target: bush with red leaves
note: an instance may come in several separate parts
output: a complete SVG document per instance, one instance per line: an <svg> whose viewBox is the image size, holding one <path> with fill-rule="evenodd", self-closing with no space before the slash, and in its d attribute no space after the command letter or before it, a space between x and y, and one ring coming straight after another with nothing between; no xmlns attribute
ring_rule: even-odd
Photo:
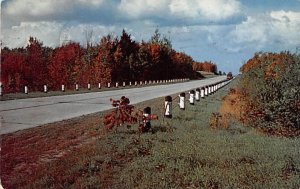
<svg viewBox="0 0 300 189"><path fill-rule="evenodd" d="M112 106L116 108L104 116L104 123L105 127L107 130L111 130L117 127L124 125L125 123L129 125L137 123L139 123L139 125L138 130L143 133L146 132L150 131L151 127L151 125L150 121L153 120L157 120L158 116L154 114L151 114L151 109L150 107L144 108L149 110L148 111L147 113L140 110L134 110L135 107L132 105L130 105L130 101L127 97L123 96L122 96L120 100L109 99L112 103Z"/></svg>
<svg viewBox="0 0 300 189"><path fill-rule="evenodd" d="M111 130L115 127L117 127L123 125L124 123L133 124L138 122L138 120L142 119L142 114L140 111L134 112L134 106L132 105L130 105L130 100L124 96L122 96L120 100L116 100L110 99L111 103L112 101L112 106L116 108L112 110L112 111L104 116L104 122L106 129Z"/></svg>

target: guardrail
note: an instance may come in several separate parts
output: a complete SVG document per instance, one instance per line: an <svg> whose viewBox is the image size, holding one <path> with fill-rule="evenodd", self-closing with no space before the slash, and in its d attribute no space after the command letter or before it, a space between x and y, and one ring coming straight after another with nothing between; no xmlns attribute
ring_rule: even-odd
<svg viewBox="0 0 300 189"><path fill-rule="evenodd" d="M172 115L173 106L172 108L173 103L174 105L173 101L178 98L178 105L179 109L184 111L186 107L186 102L189 102L190 105L195 105L195 103L201 101L201 97L203 99L207 96L215 94L218 90L229 84L232 80L233 79L227 79L216 83L204 86L203 86L200 88L196 88L195 90L191 90L188 92L182 92L175 98L173 100L171 96L166 96L165 99L164 107L165 111L164 116L166 118L170 118L170 120L173 116ZM186 95L188 98L188 100L186 100Z"/></svg>
<svg viewBox="0 0 300 189"><path fill-rule="evenodd" d="M85 89L92 90L93 88L102 89L104 85L107 88L111 88L113 85L115 88L119 88L120 87L120 83L122 83L122 87L130 86L129 87L135 86L135 87L144 85L145 86L149 85L160 84L184 82L189 81L188 77L183 79L179 79L165 80L153 80L139 81L134 81L134 85L133 86L131 81L127 82L118 82L110 83L112 82L104 83L99 82L98 85L93 85L89 83L87 84L87 88L83 87L79 87L81 86L77 83L74 84L74 88L66 88L68 87L64 84L61 84L61 89L60 91L64 92L67 90L71 90L80 91L80 89ZM42 86L41 87L41 91L45 93L51 92L47 84L46 84ZM23 89L22 93L29 94L30 90L30 85L25 85ZM5 93L4 88L4 86L1 82L0 85L0 94L2 97ZM139 82L139 86L138 84Z"/></svg>
<svg viewBox="0 0 300 189"><path fill-rule="evenodd" d="M115 127L118 127L123 125L130 124L139 123L139 131L143 133L146 132L151 131L151 120L158 119L157 115L151 113L151 107L146 107L142 110L138 110L134 114L134 106L130 105L130 101L127 97L123 96L119 99L121 100L116 100L110 99L112 102L112 106L115 107L112 111L104 116L104 124L107 129L111 130ZM164 104L164 118L172 119L173 117L172 113L173 107L173 102L178 98L179 100L178 105L180 110L184 111L186 106L187 101L189 105L193 106L200 101L200 97L205 98L204 96L205 92L205 88L209 88L208 89L207 95L212 95L216 93L220 89L229 83L232 80L224 80L199 88L193 89L188 92L182 92L176 97L172 100L172 96L166 96ZM145 82L145 84L150 84L154 82ZM173 82L175 81L169 80L165 82ZM202 89L202 95L200 94ZM186 96L188 97L186 101Z"/></svg>

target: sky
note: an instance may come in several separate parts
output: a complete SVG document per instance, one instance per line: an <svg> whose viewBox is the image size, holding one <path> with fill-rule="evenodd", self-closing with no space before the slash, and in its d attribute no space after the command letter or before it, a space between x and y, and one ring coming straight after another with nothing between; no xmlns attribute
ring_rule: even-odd
<svg viewBox="0 0 300 189"><path fill-rule="evenodd" d="M96 45L104 35L111 34L118 38L124 29L130 34L133 40L140 41L148 41L157 28L160 33L170 39L175 50L189 55L196 61L211 61L217 64L219 71L238 73L241 66L257 52L274 52L289 51L293 53L300 50L300 0L1 0L1 36L2 45L11 48L26 46L29 35L41 40L45 46L57 47L65 40L70 40L85 44L87 39L86 34L92 34L91 41Z"/></svg>

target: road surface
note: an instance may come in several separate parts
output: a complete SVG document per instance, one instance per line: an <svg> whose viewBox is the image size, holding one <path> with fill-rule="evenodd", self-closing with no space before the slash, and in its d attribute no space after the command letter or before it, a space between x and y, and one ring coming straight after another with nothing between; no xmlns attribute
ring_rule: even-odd
<svg viewBox="0 0 300 189"><path fill-rule="evenodd" d="M217 77L201 80L165 85L160 85L138 88L124 89L109 91L59 96L44 97L38 98L24 99L5 101L0 101L0 117L1 121L0 134L4 134L11 133L16 131L34 127L45 124L68 119L84 115L111 109L112 107L109 98L118 99L122 96L128 97L133 104L152 99L193 89L218 82L225 79L226 75Z"/></svg>

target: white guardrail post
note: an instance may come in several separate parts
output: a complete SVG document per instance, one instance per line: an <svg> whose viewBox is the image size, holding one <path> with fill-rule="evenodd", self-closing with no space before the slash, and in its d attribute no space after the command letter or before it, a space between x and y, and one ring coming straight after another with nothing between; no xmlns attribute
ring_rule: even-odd
<svg viewBox="0 0 300 189"><path fill-rule="evenodd" d="M195 91L194 90L190 90L189 95L190 95L189 98L190 105L194 105L195 99Z"/></svg>
<svg viewBox="0 0 300 189"><path fill-rule="evenodd" d="M197 87L195 95L195 99L196 101L200 101L200 89L198 88Z"/></svg>
<svg viewBox="0 0 300 189"><path fill-rule="evenodd" d="M1 81L0 84L0 96L3 96L3 90L4 92L3 86Z"/></svg>
<svg viewBox="0 0 300 189"><path fill-rule="evenodd" d="M181 110L185 110L185 93L180 93L179 98L179 107Z"/></svg>
<svg viewBox="0 0 300 189"><path fill-rule="evenodd" d="M43 92L46 93L48 92L47 87L47 85L44 85L43 88L44 89Z"/></svg>
<svg viewBox="0 0 300 189"><path fill-rule="evenodd" d="M28 94L28 86L25 86L24 89L24 93L27 94Z"/></svg>
<svg viewBox="0 0 300 189"><path fill-rule="evenodd" d="M165 99L165 112L164 116L167 118L172 118L172 97L170 96L166 96Z"/></svg>

